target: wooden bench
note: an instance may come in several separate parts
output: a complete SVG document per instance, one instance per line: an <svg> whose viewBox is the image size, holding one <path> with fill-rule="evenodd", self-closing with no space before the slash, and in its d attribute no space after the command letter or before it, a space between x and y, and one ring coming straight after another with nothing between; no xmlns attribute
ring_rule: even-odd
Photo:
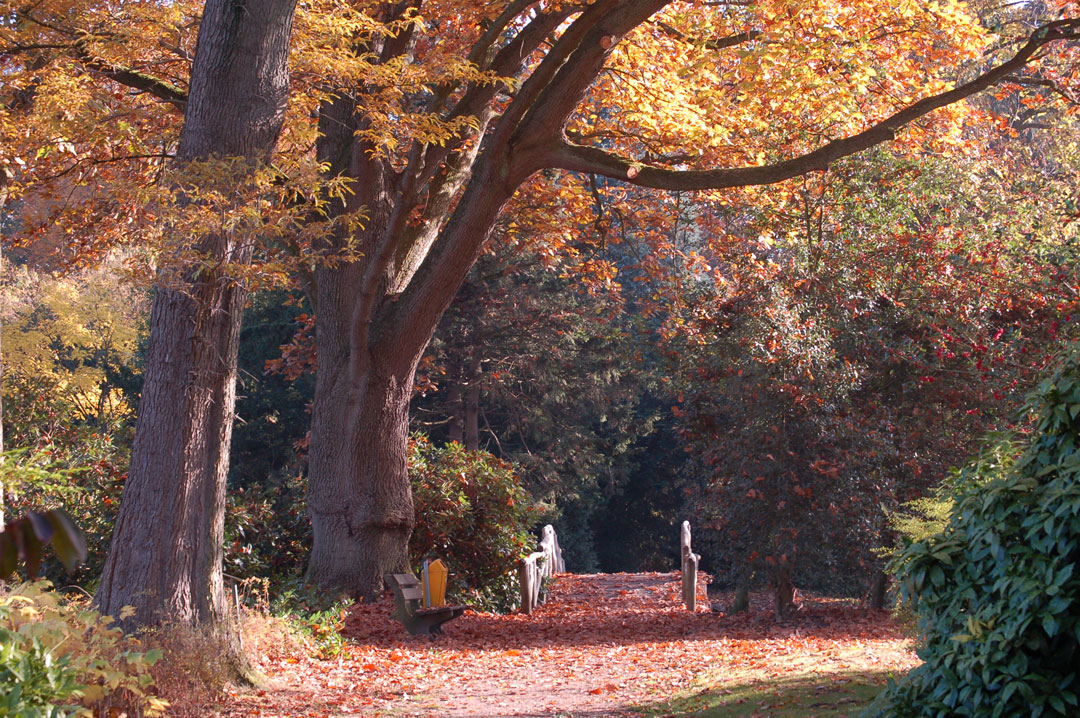
<svg viewBox="0 0 1080 718"><path fill-rule="evenodd" d="M423 608L423 589L421 583L411 574L388 574L383 578L394 594L396 607L392 617L401 622L411 635L436 635L441 633L441 624L463 614L466 606L444 606L427 608Z"/></svg>

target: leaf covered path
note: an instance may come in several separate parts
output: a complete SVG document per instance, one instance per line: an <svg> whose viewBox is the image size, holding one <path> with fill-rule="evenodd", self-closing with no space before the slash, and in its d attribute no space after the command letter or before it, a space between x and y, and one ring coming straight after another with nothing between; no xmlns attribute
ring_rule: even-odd
<svg viewBox="0 0 1080 718"><path fill-rule="evenodd" d="M764 596L756 596L750 613L734 616L709 612L700 605L697 615L687 612L680 602L679 574L632 574L561 575L556 582L547 603L530 616L469 613L445 625L443 635L434 639L408 636L389 616L390 601L357 606L346 620L345 633L349 641L341 657L323 662L306 656L270 655L260 665L272 682L264 691L233 694L225 716L444 716L448 718L489 718L517 716L623 716L631 706L651 703L687 687L695 677L707 671L738 672L752 669L765 676L862 671L905 670L915 663L903 637L884 613L863 611L837 602L813 601L792 621L776 625ZM699 604L707 605L701 585Z"/></svg>

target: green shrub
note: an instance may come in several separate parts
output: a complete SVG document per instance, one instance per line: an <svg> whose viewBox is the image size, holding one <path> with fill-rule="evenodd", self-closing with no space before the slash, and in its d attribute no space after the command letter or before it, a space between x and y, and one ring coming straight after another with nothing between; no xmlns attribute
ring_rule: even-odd
<svg viewBox="0 0 1080 718"><path fill-rule="evenodd" d="M26 718L68 716L76 709L76 705L66 705L68 700L79 696L81 687L76 681L74 668L70 666L70 656L65 655L58 658L35 637L27 641L8 629L0 628L0 686L5 694L0 695L0 716ZM0 607L0 621L4 616L4 609Z"/></svg>
<svg viewBox="0 0 1080 718"><path fill-rule="evenodd" d="M1026 407L1038 418L1032 440L1014 463L977 462L969 469L970 485L960 491L945 530L907 546L897 561L902 595L919 614L920 656L926 662L888 690L868 714L882 716L1034 716L1079 714L1080 606L1080 482L1080 352L1072 352L1056 375L1040 384Z"/></svg>
<svg viewBox="0 0 1080 718"><path fill-rule="evenodd" d="M87 608L62 600L44 581L23 584L0 596L0 717L33 718L73 715L88 718L109 707L121 706L147 717L162 715L168 704L152 695L153 681L148 670L162 656L159 650L141 651L137 641L124 637L120 629L111 626L112 619Z"/></svg>
<svg viewBox="0 0 1080 718"><path fill-rule="evenodd" d="M0 480L9 494L6 508L9 515L18 515L30 511L41 512L62 505L85 534L88 556L84 564L70 575L59 561L47 555L39 575L55 582L73 583L92 588L96 584L106 557L129 460L131 434L128 426L104 427L76 420L73 406L56 387L39 387L33 391L18 377L4 377L4 428L8 446L21 447L5 453L0 465Z"/></svg>
<svg viewBox="0 0 1080 718"><path fill-rule="evenodd" d="M303 573L311 543L311 526L306 512L305 483L300 475L289 472L267 478L265 483L232 488L228 492L226 498L225 538L223 564L226 573L242 579L267 578L274 587L285 585Z"/></svg>
<svg viewBox="0 0 1080 718"><path fill-rule="evenodd" d="M305 652L324 660L337 657L343 649L345 640L342 634L345 619L354 600L335 594L331 594L294 578L288 581L269 605L269 614L284 621L292 637L304 645Z"/></svg>
<svg viewBox="0 0 1080 718"><path fill-rule="evenodd" d="M882 554L893 560L892 569L895 573L906 560L903 556L903 549L911 544L929 539L945 530L955 509L958 493L984 485L991 480L1009 470L1023 449L1012 432L991 433L985 437L979 453L962 468L951 470L946 479L933 490L931 494L902 504L898 511L889 513L889 525L902 539L901 545L891 549L883 550Z"/></svg>
<svg viewBox="0 0 1080 718"><path fill-rule="evenodd" d="M516 577L517 562L536 545L528 530L537 513L533 503L520 484L511 464L482 451L470 452L453 442L437 449L423 437L416 437L410 444L410 471L417 522L410 540L410 555L417 566L427 557L442 558L451 571L447 590L459 600L479 608L510 610L518 599Z"/></svg>

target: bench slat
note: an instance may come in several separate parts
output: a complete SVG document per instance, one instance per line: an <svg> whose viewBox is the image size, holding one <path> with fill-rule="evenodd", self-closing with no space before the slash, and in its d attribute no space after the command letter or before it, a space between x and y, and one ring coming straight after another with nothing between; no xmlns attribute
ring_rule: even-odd
<svg viewBox="0 0 1080 718"><path fill-rule="evenodd" d="M461 614L465 610L466 606L452 606L448 605L446 606L417 609L413 614L417 616L432 616L449 615L453 614L453 618Z"/></svg>
<svg viewBox="0 0 1080 718"><path fill-rule="evenodd" d="M394 590L397 607L392 616L403 623L411 635L429 635L441 633L441 624L461 615L465 611L465 606L446 606L423 608L411 602L421 602L423 598L422 584L412 574L384 574L384 580Z"/></svg>

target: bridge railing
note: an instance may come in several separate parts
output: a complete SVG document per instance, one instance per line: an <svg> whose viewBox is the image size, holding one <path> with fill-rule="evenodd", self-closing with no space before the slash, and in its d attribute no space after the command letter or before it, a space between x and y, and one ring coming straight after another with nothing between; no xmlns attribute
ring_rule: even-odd
<svg viewBox="0 0 1080 718"><path fill-rule="evenodd" d="M700 555L693 553L691 546L691 533L689 521L683 521L681 528L681 564L683 600L688 610L692 612L696 611L696 602L697 598L696 591L697 577Z"/></svg>
<svg viewBox="0 0 1080 718"><path fill-rule="evenodd" d="M539 550L524 558L519 565L519 572L521 603L521 611L529 615L540 602L540 590L543 579L565 571L565 565L554 527L549 524L544 527L539 545Z"/></svg>

